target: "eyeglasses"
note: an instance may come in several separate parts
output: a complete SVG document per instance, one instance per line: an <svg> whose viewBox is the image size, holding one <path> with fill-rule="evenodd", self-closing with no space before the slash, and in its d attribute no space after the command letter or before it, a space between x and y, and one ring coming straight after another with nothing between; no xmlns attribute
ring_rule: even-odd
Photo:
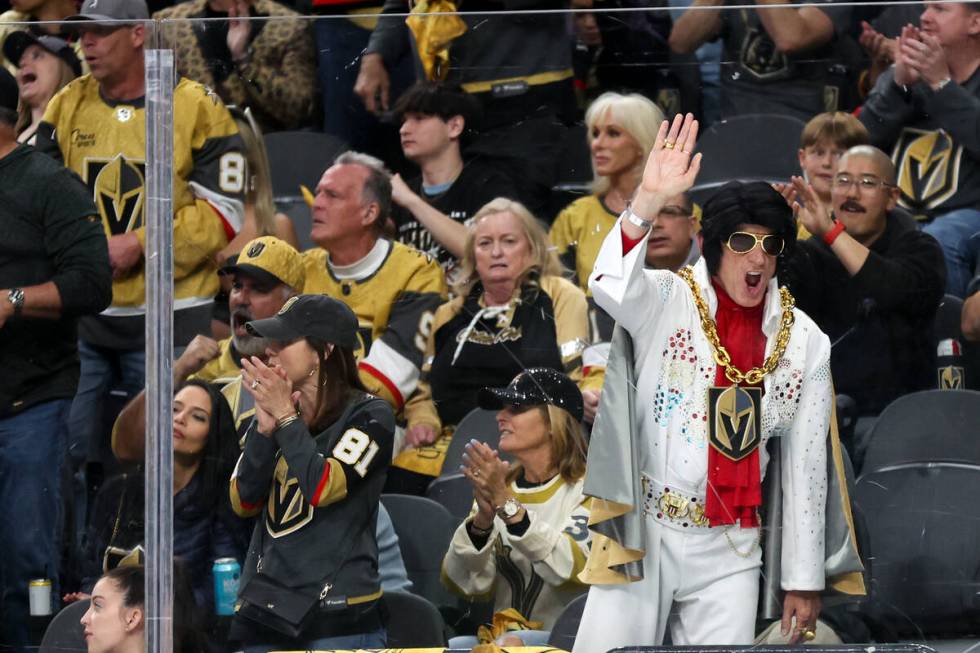
<svg viewBox="0 0 980 653"><path fill-rule="evenodd" d="M760 245L764 253L770 256L777 256L781 254L784 248L785 242L783 236L776 234L771 234L760 236L747 232L735 232L730 235L726 244L731 251L737 254L746 254L750 252L758 245Z"/></svg>
<svg viewBox="0 0 980 653"><path fill-rule="evenodd" d="M871 192L881 187L889 188L895 186L875 177L854 177L844 174L836 176L833 181L833 187L842 190L847 190L855 183L861 192Z"/></svg>
<svg viewBox="0 0 980 653"><path fill-rule="evenodd" d="M672 205L668 205L661 208L658 214L658 218L663 219L671 219L690 218L692 214L691 211L680 206Z"/></svg>

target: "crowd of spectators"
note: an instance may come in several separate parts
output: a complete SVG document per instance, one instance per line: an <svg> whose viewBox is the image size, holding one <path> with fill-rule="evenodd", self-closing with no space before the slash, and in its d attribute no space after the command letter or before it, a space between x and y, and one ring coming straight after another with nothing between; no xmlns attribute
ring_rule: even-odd
<svg viewBox="0 0 980 653"><path fill-rule="evenodd" d="M943 294L964 301L956 350L980 339L980 3L925 3L918 7L854 7L827 1L791 8L776 0L730 10L726 1L565 0L566 15L545 1L265 0L83 0L12 0L0 21L0 352L12 371L0 385L0 497L11 507L0 522L0 645L25 645L28 582L46 577L68 602L136 581L111 569L142 545L145 393L145 51L154 40L175 49L173 194L175 552L187 567L194 604L213 610L212 560L235 557L242 565L242 603L230 635L253 649L383 645L382 590L410 588L381 491L421 495L443 469L458 424L476 407L499 409L500 445L471 444L462 470L473 486L475 506L443 554L446 585L468 597L491 598L516 630L548 631L564 604L586 588L576 580L589 541L581 489L588 430L597 414L614 322L593 300L586 284L601 244L631 200L664 116L691 110L706 124L745 114L778 114L800 120L799 168L770 181L793 209L799 242L778 255L778 278L830 340L835 390L852 398L861 421L849 454L860 463L863 433L890 401L937 384L934 324ZM315 176L308 229L277 208L263 131L324 131L350 147ZM646 268L676 271L701 257L697 188L669 200L653 221L646 245ZM558 182L587 182L581 170L564 179L576 151L590 157L592 185L574 201L556 204ZM286 597L281 610L262 610L270 591ZM521 385L552 390L516 402ZM303 619L311 608L329 616L325 622ZM513 515L500 512L511 497L521 506ZM98 469L123 474L102 483ZM117 417L113 396L128 401Z"/></svg>

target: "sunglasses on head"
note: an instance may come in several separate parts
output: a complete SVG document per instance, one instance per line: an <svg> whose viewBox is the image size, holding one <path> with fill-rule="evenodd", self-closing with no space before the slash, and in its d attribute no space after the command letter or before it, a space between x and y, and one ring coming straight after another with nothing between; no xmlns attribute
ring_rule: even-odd
<svg viewBox="0 0 980 653"><path fill-rule="evenodd" d="M726 244L731 251L737 254L746 254L750 252L758 245L760 245L764 253L770 256L779 256L783 251L785 244L783 236L776 234L770 234L761 236L747 232L734 232L729 237Z"/></svg>

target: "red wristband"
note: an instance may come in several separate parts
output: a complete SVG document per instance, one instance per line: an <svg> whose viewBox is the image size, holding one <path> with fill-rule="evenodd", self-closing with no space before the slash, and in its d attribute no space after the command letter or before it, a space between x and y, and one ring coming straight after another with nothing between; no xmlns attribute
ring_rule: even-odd
<svg viewBox="0 0 980 653"><path fill-rule="evenodd" d="M834 227L823 235L823 241L829 246L831 246L840 234L846 230L844 223L835 219Z"/></svg>

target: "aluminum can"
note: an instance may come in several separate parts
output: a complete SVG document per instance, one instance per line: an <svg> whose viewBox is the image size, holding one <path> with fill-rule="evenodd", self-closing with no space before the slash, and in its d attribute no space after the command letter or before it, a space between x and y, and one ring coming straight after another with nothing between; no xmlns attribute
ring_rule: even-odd
<svg viewBox="0 0 980 653"><path fill-rule="evenodd" d="M52 614L51 596L52 594L52 581L49 579L34 579L29 581L29 611L31 616L46 616Z"/></svg>
<svg viewBox="0 0 980 653"><path fill-rule="evenodd" d="M217 615L233 615L238 592L241 569L239 563L233 558L221 558L214 561L212 569L214 582L214 595L215 611Z"/></svg>

